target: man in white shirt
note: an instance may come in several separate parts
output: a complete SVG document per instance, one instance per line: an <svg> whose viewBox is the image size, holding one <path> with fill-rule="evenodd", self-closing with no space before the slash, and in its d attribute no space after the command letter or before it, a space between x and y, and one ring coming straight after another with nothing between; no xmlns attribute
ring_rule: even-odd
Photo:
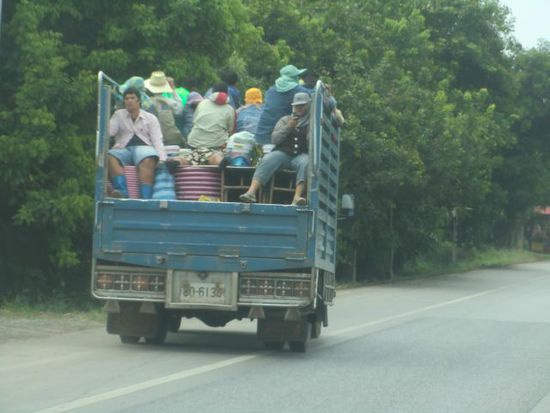
<svg viewBox="0 0 550 413"><path fill-rule="evenodd" d="M164 162L166 158L160 124L156 116L140 109L140 95L138 90L134 88L128 88L123 93L125 109L116 110L111 118L109 127L110 135L115 137L115 144L109 152L109 159L108 163L109 175L115 190L112 196L119 197L128 197L128 189L123 167L127 165L134 165L138 167L141 198L149 200L152 196L156 165L158 161Z"/></svg>

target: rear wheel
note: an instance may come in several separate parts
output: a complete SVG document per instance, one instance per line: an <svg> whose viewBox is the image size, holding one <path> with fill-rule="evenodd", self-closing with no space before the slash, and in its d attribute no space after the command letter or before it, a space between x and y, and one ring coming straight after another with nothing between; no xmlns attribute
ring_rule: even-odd
<svg viewBox="0 0 550 413"><path fill-rule="evenodd" d="M167 323L167 327L168 331L173 332L178 332L180 327L181 321L181 316L171 315L168 319Z"/></svg>
<svg viewBox="0 0 550 413"><path fill-rule="evenodd" d="M304 353L306 350L306 342L304 341L289 341L289 347L291 352L302 353Z"/></svg>
<svg viewBox="0 0 550 413"><path fill-rule="evenodd" d="M277 351L282 350L283 347L285 343L284 341L265 341L264 344L267 349Z"/></svg>
<svg viewBox="0 0 550 413"><path fill-rule="evenodd" d="M320 337L322 329L322 321L320 320L316 320L311 323L311 338L315 339Z"/></svg>
<svg viewBox="0 0 550 413"><path fill-rule="evenodd" d="M168 328L168 321L166 316L160 316L157 329L156 335L152 337L145 337L146 343L152 345L162 345L165 341L167 336Z"/></svg>
<svg viewBox="0 0 550 413"><path fill-rule="evenodd" d="M127 344L136 344L139 342L140 338L139 336L131 336L125 335L121 335L119 336L122 343Z"/></svg>

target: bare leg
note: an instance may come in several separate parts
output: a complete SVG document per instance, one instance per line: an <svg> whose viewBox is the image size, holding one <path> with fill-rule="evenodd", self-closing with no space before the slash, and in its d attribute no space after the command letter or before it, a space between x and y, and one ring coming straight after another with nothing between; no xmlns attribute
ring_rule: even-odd
<svg viewBox="0 0 550 413"><path fill-rule="evenodd" d="M296 185L296 188L294 196L292 203L292 205L303 206L307 205L307 201L302 196L304 192L305 188L305 182L302 181Z"/></svg>
<svg viewBox="0 0 550 413"><path fill-rule="evenodd" d="M303 197L303 195L305 187L305 182L301 182L296 185L296 187L294 197L295 200L299 198Z"/></svg>
<svg viewBox="0 0 550 413"><path fill-rule="evenodd" d="M116 176L119 176L124 174L124 170L119 160L115 157L111 155L109 155L108 160L108 170L109 178L112 178L111 179Z"/></svg>
<svg viewBox="0 0 550 413"><path fill-rule="evenodd" d="M155 176L155 168L158 161L154 158L150 157L142 160L138 166L139 181L144 184L151 185L153 184Z"/></svg>
<svg viewBox="0 0 550 413"><path fill-rule="evenodd" d="M219 152L215 153L208 159L209 164L212 165L219 165L223 159L223 154Z"/></svg>
<svg viewBox="0 0 550 413"><path fill-rule="evenodd" d="M247 191L247 192L243 194L239 197L242 202L251 203L257 202L256 197L256 193L260 187L261 185L260 181L253 179L250 186Z"/></svg>
<svg viewBox="0 0 550 413"><path fill-rule="evenodd" d="M249 188L246 193L248 194L255 195L256 195L257 192L261 185L260 181L253 179Z"/></svg>
<svg viewBox="0 0 550 413"><path fill-rule="evenodd" d="M185 158L181 156L176 156L178 157L174 157L173 160L178 162L181 166L190 165L190 162Z"/></svg>

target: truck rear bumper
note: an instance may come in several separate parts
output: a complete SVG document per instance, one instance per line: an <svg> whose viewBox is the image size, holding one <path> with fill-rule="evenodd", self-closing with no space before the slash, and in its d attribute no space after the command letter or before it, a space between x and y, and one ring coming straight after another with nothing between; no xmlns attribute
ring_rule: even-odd
<svg viewBox="0 0 550 413"><path fill-rule="evenodd" d="M260 306L265 307L306 307L312 304L316 297L316 286L317 282L314 272L269 272L243 273L199 272L175 270L165 271L140 267L105 265L94 265L92 277L92 295L98 299L163 303L167 309L195 309L235 311L240 307Z"/></svg>

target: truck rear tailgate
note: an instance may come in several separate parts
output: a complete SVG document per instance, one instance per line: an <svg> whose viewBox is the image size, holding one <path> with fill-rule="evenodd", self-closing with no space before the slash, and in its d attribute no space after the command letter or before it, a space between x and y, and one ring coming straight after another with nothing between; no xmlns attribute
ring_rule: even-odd
<svg viewBox="0 0 550 413"><path fill-rule="evenodd" d="M98 203L96 225L96 251L108 254L140 254L167 255L191 257L207 256L272 259L290 259L307 256L311 211L290 206L255 204L146 200L106 200Z"/></svg>

